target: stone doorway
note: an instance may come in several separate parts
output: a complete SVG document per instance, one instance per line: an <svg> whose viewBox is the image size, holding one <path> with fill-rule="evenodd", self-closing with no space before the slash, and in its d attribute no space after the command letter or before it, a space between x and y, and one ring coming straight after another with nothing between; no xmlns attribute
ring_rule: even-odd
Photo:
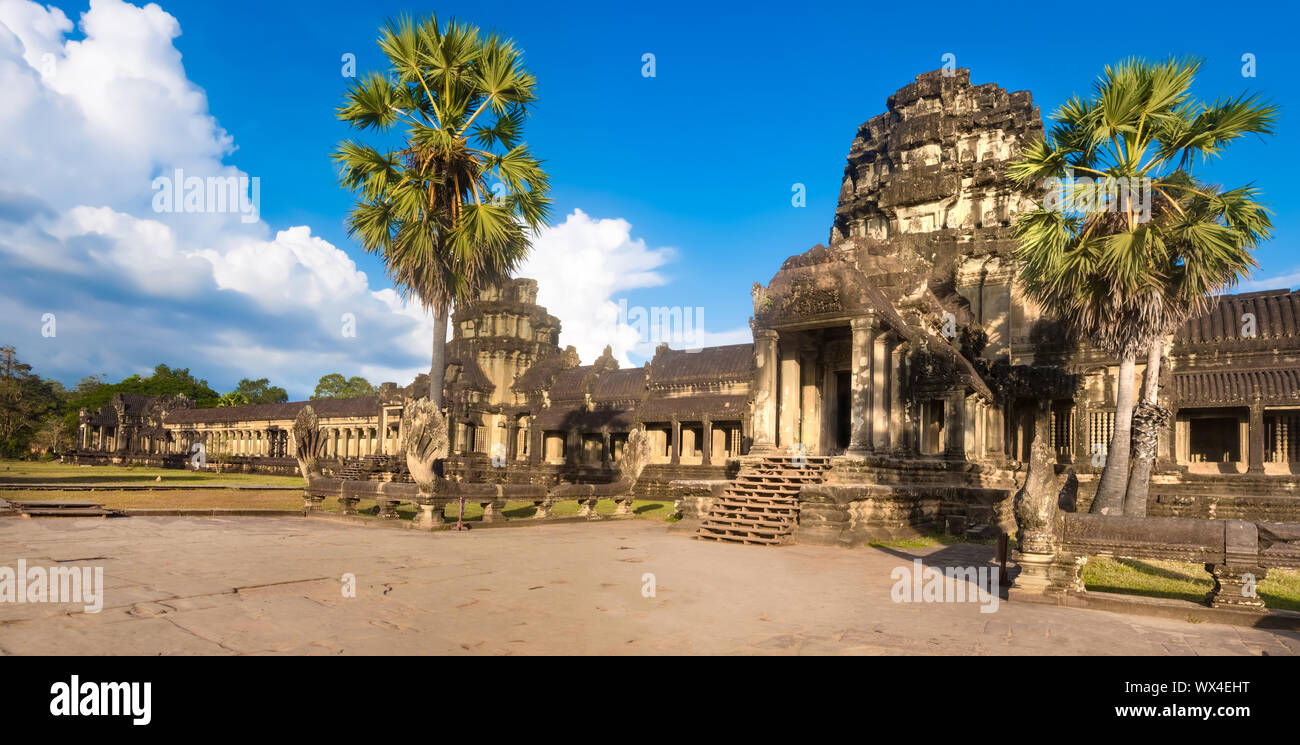
<svg viewBox="0 0 1300 745"><path fill-rule="evenodd" d="M834 387L834 406L830 408L833 416L834 435L832 445L836 452L841 452L849 446L851 435L851 371L847 370L834 371L833 377Z"/></svg>

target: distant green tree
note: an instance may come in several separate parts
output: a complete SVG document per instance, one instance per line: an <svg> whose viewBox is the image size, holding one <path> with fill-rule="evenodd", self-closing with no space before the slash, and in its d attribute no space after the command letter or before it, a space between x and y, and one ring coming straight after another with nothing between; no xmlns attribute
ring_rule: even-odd
<svg viewBox="0 0 1300 745"><path fill-rule="evenodd" d="M244 395L248 403L256 404L283 403L288 402L288 395L285 389L277 386L270 386L267 378L252 380L245 378L239 381L234 392L240 393Z"/></svg>
<svg viewBox="0 0 1300 745"><path fill-rule="evenodd" d="M115 393L128 393L157 396L171 396L183 394L201 408L216 407L221 396L210 387L206 380L198 379L191 375L188 368L171 368L163 363L155 367L153 375L146 377L134 375L113 384L104 383L101 375L81 379L73 393L68 396L63 414L66 430L70 433L75 433L78 421L78 413L81 408L94 411L110 403Z"/></svg>
<svg viewBox="0 0 1300 745"><path fill-rule="evenodd" d="M375 395L378 391L364 378L357 376L345 379L341 374L333 373L321 377L315 389L312 399L335 398L352 398Z"/></svg>
<svg viewBox="0 0 1300 745"><path fill-rule="evenodd" d="M217 406L220 407L227 407L248 405L250 402L249 398L242 392L237 390L222 395L219 400Z"/></svg>
<svg viewBox="0 0 1300 745"><path fill-rule="evenodd" d="M62 385L54 381L45 380L32 372L32 367L19 361L14 346L0 347L0 455L11 458L25 455L45 420L58 415L63 410Z"/></svg>

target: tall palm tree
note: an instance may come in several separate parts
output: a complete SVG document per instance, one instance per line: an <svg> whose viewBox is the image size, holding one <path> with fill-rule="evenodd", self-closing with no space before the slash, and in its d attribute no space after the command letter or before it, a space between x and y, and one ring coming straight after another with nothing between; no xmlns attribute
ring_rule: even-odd
<svg viewBox="0 0 1300 745"><path fill-rule="evenodd" d="M391 67L388 75L375 72L351 82L337 116L356 129L376 133L400 144L381 148L350 140L341 143L334 157L340 166L342 183L359 197L348 217L349 234L368 252L380 255L393 282L407 298L413 293L434 316L429 398L441 408L446 359L445 341L451 308L483 288L509 277L530 251L532 234L550 218L549 178L521 138L534 96L535 79L523 66L522 53L511 40L453 20L442 27L434 16L415 21L405 16L382 27L378 42Z"/></svg>
<svg viewBox="0 0 1300 745"><path fill-rule="evenodd" d="M1155 407L1160 355L1151 351L1184 319L1205 309L1211 297L1232 285L1256 265L1251 251L1271 234L1271 223L1252 186L1228 190L1193 178L1191 166L1221 155L1228 143L1247 134L1271 134L1278 108L1247 95L1205 103L1194 99L1189 91L1201 61L1172 59L1156 65L1133 58L1104 70L1088 100L1075 96L1053 115L1056 124L1046 139L1029 144L1020 158L1009 166L1009 177L1023 189L1065 183L1058 202L1023 214L1015 225L1021 279L1028 295L1120 362L1114 429L1091 512L1114 515L1124 510L1129 474L1137 354L1148 351L1149 381L1143 398ZM1150 476L1147 462L1140 483Z"/></svg>

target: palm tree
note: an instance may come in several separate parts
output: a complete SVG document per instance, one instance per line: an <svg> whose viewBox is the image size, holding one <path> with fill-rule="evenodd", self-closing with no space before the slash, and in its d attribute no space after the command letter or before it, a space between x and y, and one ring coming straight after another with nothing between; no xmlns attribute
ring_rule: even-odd
<svg viewBox="0 0 1300 745"><path fill-rule="evenodd" d="M445 341L451 307L487 286L508 278L529 252L532 234L550 217L549 178L520 137L534 97L535 79L522 65L522 54L512 41L495 34L482 35L477 27L452 21L443 26L432 16L417 22L408 17L386 23L377 40L391 67L391 77L377 72L351 82L337 116L357 129L390 137L400 128L401 145L384 149L352 140L342 142L334 157L341 166L341 182L359 196L348 218L349 233L367 252L380 255L392 280L406 298L413 293L434 316L429 398L441 407L446 359Z"/></svg>
<svg viewBox="0 0 1300 745"><path fill-rule="evenodd" d="M1191 166L1220 155L1228 143L1249 133L1271 134L1278 108L1247 95L1204 103L1189 94L1201 61L1172 59L1156 65L1132 58L1103 71L1089 100L1076 96L1058 110L1050 137L1028 145L1020 158L1009 166L1009 175L1022 189L1066 183L1058 202L1023 214L1015 225L1020 276L1028 295L1120 362L1114 429L1091 512L1114 515L1124 510L1129 474L1137 354L1148 353L1148 385L1144 386L1144 401L1154 408L1161 355L1155 349L1185 318L1205 310L1214 295L1230 287L1256 265L1251 251L1271 234L1271 223L1252 186L1228 190L1192 177ZM1145 461L1137 475L1143 495L1151 464Z"/></svg>

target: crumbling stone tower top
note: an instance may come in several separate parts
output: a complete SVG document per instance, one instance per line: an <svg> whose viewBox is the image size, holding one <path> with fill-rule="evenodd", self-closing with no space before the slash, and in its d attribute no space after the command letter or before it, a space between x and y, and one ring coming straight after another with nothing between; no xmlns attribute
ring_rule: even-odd
<svg viewBox="0 0 1300 745"><path fill-rule="evenodd" d="M1043 122L1028 90L1009 93L994 83L972 86L967 69L925 72L887 99L887 111L861 124L850 149L830 237L831 248L855 254L860 269L883 287L894 283L888 276L903 272L916 278L951 279L964 258L982 255L1008 256L1011 250L1010 227L1017 214L1031 208L1030 200L1014 192L1005 175L1005 166L1029 142L1043 136Z"/></svg>

